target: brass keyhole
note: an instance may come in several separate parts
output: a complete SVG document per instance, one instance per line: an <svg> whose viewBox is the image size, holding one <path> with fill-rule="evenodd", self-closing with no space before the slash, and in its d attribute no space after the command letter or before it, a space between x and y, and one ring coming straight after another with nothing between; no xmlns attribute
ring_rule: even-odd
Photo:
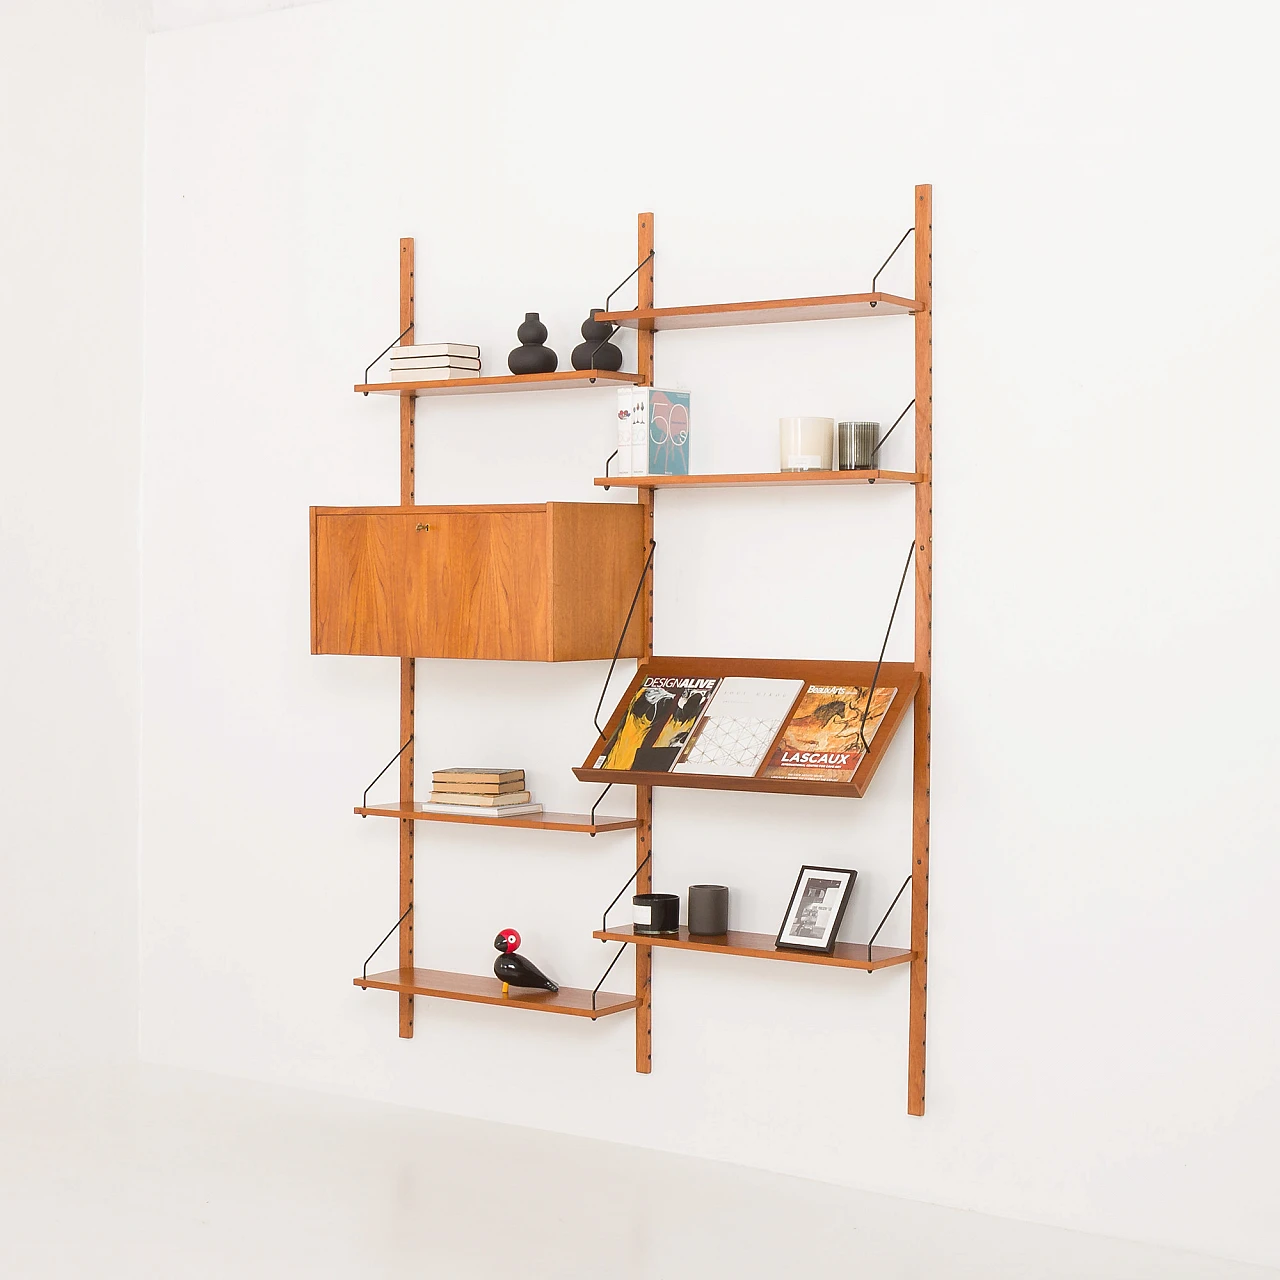
<svg viewBox="0 0 1280 1280"><path fill-rule="evenodd" d="M429 524L425 523L417 523L414 529L418 532L422 532L429 531Z"/></svg>

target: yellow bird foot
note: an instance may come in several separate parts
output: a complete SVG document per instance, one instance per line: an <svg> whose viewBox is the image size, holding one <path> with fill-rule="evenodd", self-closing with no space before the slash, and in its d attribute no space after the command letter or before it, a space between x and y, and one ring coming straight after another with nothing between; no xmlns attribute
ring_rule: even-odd
<svg viewBox="0 0 1280 1280"><path fill-rule="evenodd" d="M509 989L509 985L507 982L503 982L502 987L502 993L505 998L508 994Z"/></svg>

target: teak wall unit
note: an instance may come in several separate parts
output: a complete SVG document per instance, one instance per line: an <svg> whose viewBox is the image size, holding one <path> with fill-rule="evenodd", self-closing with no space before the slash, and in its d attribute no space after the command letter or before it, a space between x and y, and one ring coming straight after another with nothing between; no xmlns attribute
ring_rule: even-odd
<svg viewBox="0 0 1280 1280"><path fill-rule="evenodd" d="M637 308L598 317L637 331L636 373L581 372L356 386L356 392L395 394L400 403L401 489L399 508L312 509L313 651L389 653L400 656L400 803L360 808L355 812L397 818L400 835L399 969L355 979L356 985L397 991L401 1036L412 1037L415 994L596 1018L634 1008L636 1071L648 1073L652 1063L652 953L654 946L871 971L909 965L908 1112L924 1114L928 921L932 539L931 187L915 187L914 297L869 293L667 308L654 307L654 220L649 212L638 217ZM593 770L594 753L575 773L581 779L636 785L634 820L550 813L528 821L463 817L451 820L588 832L634 829L637 892L651 892L653 785L681 785L861 796L909 707L914 725L909 949L841 943L832 957L774 950L770 936L731 931L722 938L638 938L629 927L601 928L594 937L635 945L636 989L632 996L571 990L502 997L496 979L413 968L414 823L426 817L414 802L414 656L577 658L611 656L623 622L619 616L606 653L597 651L601 620L623 602L653 544L655 493L667 487L903 483L915 485L915 661L883 664L879 678L900 691L854 783L844 787L726 778L705 780ZM597 478L596 486L635 487L637 504L606 508L626 517L591 514L587 519L635 521L609 528L604 601L589 599L599 565L584 570L571 537L567 558L557 561L557 530L571 503L524 508L419 508L414 505L415 397L655 382L655 335L657 330L912 314L915 344L915 460L914 471ZM720 671L867 682L876 663L654 658L653 649L653 572L647 572L621 653L641 660L632 688L648 672L707 663ZM417 524L460 517L488 515L489 528L458 526L457 553L470 567L465 581L445 585L440 566L414 540ZM401 240L400 343L414 343L414 240ZM434 630L408 598L426 582L459 616ZM505 567L519 562L537 584L523 597L504 579ZM463 624L470 590L488 602L474 631ZM537 512L546 527L503 525L507 520ZM507 553L485 553L510 543Z"/></svg>

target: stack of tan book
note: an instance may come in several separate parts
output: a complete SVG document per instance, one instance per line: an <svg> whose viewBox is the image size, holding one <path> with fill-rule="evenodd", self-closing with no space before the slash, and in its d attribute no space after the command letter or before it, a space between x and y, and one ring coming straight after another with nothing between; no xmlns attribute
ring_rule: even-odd
<svg viewBox="0 0 1280 1280"><path fill-rule="evenodd" d="M427 812L483 815L487 817L499 817L542 812L543 805L531 803L531 794L526 788L524 771L520 769L457 767L432 772L432 792L427 803L421 807Z"/></svg>

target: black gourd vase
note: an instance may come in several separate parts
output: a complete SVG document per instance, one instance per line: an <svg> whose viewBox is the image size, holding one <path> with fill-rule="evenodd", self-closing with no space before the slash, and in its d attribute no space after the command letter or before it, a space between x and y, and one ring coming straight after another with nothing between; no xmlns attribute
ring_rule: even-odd
<svg viewBox="0 0 1280 1280"><path fill-rule="evenodd" d="M620 371L623 361L623 352L607 340L612 337L614 330L612 324L594 319L603 309L592 308L589 317L581 326L581 333L585 341L573 349L570 362L575 370L584 371L593 369L605 371Z"/></svg>
<svg viewBox="0 0 1280 1280"><path fill-rule="evenodd" d="M549 332L540 321L538 312L526 313L525 321L518 327L517 334L521 345L513 349L508 356L508 366L512 374L521 375L555 372L558 364L558 358L555 352L544 345Z"/></svg>

